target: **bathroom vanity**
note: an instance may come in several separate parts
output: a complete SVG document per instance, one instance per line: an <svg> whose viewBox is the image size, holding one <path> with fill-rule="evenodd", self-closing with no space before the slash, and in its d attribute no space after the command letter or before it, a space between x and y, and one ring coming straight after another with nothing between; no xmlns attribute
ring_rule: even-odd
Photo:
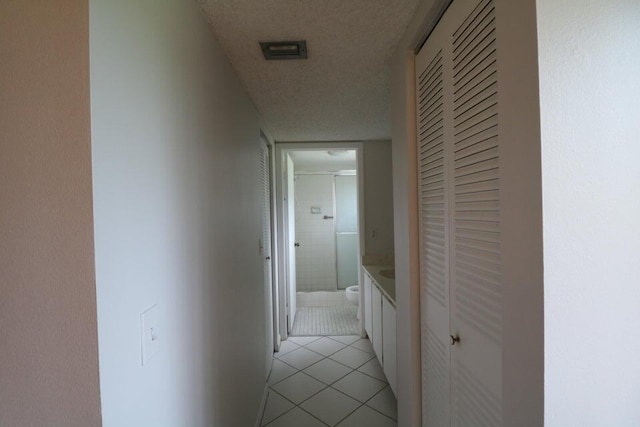
<svg viewBox="0 0 640 427"><path fill-rule="evenodd" d="M396 372L396 319L395 296L395 280L393 266L385 265L363 265L364 275L364 318L365 330L372 344L377 358L381 365L393 392L396 394L397 377Z"/></svg>

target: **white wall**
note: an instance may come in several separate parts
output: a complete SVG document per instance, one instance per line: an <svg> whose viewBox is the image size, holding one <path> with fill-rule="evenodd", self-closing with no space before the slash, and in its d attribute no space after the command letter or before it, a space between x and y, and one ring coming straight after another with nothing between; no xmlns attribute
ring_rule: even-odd
<svg viewBox="0 0 640 427"><path fill-rule="evenodd" d="M269 297L264 293L262 260L258 253L258 241L261 236L261 212L258 115L205 22L196 2L176 0L157 2L122 0L90 1L91 104L93 143L94 195L100 373L104 425L211 426L252 425L257 417L265 383L265 311ZM140 362L140 313L156 303L161 308L160 353L143 368Z"/></svg>
<svg viewBox="0 0 640 427"><path fill-rule="evenodd" d="M543 166L545 294L545 423L549 426L628 426L640 424L640 332L640 231L638 224L640 213L640 29L640 3L635 0L619 1L538 0L538 18Z"/></svg>
<svg viewBox="0 0 640 427"><path fill-rule="evenodd" d="M289 154L294 162L296 172L329 172L353 170L357 170L357 160L355 150L343 151L335 150L339 153L336 155L330 155L328 150L320 151L293 151Z"/></svg>
<svg viewBox="0 0 640 427"><path fill-rule="evenodd" d="M368 141L363 144L364 152L365 209L364 213L366 229L365 238L365 254L372 255L389 255L394 253L393 204L392 152L390 141ZM375 231L375 238L370 232Z"/></svg>
<svg viewBox="0 0 640 427"><path fill-rule="evenodd" d="M296 175L294 187L295 199L295 224L296 242L300 243L300 247L295 248L296 262L296 285L298 292L315 291L337 291L336 262L336 246L334 220L323 220L323 215L334 216L334 175ZM321 208L321 214L311 214L311 206Z"/></svg>
<svg viewBox="0 0 640 427"><path fill-rule="evenodd" d="M392 60L392 133L394 246L397 323L397 379L398 425L407 426L421 426L420 355L418 249L417 233L418 225L416 152L415 113L414 54L410 47L413 33L419 31L420 21L418 15L430 13L428 7L421 5L414 21L408 30Z"/></svg>

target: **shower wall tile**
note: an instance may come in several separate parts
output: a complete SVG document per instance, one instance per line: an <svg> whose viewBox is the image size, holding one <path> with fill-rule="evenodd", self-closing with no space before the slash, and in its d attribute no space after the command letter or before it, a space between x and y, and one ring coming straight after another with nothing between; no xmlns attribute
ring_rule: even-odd
<svg viewBox="0 0 640 427"><path fill-rule="evenodd" d="M334 224L333 219L322 219L325 215L334 216L334 178L330 175L297 175L295 181L296 241L301 244L296 250L296 278L298 291L337 291L335 240ZM320 213L312 213L312 207L320 209Z"/></svg>

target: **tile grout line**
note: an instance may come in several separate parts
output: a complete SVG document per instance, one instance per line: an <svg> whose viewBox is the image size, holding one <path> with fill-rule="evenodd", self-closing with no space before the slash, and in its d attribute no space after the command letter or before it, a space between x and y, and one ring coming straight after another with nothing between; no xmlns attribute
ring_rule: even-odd
<svg viewBox="0 0 640 427"><path fill-rule="evenodd" d="M300 369L290 364L283 360L278 359L283 363L300 372L301 372L314 365L321 362L325 359L329 359L332 361L352 370L353 371L357 371L362 374L374 379L386 383L388 386L388 379L383 380L367 373L359 370L363 366L376 358L376 356L369 353L363 351L363 352L372 356L372 357L363 363L354 368L341 362L331 358L331 356L349 346L348 345L344 347L344 348L333 353L329 356L325 356L320 353L314 351L308 348L308 350L313 352L323 357L323 358L302 369ZM273 384L274 385L282 381L291 376L295 375L295 373L288 376ZM354 348L358 350L360 349ZM292 351L296 351L297 349Z"/></svg>
<svg viewBox="0 0 640 427"><path fill-rule="evenodd" d="M365 404L387 387L390 385L385 384L385 386L364 402L336 388L331 386L336 383L345 377L357 370L350 367L351 371L329 385L327 385L323 388L306 399L300 402L301 403L295 406L300 406L304 410L301 406L304 403L308 401L326 389L330 389L339 393L355 401L359 404L354 410L348 413L345 417L341 419L338 423L343 421L345 419L350 415L361 407L367 405ZM389 417L382 413L380 414L385 415L388 419ZM319 380L317 380L322 383L327 384ZM310 375L305 373L306 375L310 376ZM376 412L381 412L376 410ZM376 408L370 408L375 409Z"/></svg>
<svg viewBox="0 0 640 427"><path fill-rule="evenodd" d="M397 419L394 419L386 414L383 413L374 407L368 405L367 403L368 403L372 400L379 394L383 392L386 388L390 388L390 384L387 384L387 386L383 388L379 391L377 392L362 405L366 405L369 408L374 410L382 415L386 416L388 418L393 420L397 422Z"/></svg>
<svg viewBox="0 0 640 427"><path fill-rule="evenodd" d="M283 416L290 412L299 407L296 403L292 401L280 393L275 390L270 389L270 391L272 391L293 405L293 407L287 410L280 415L269 422L265 427L272 423Z"/></svg>
<svg viewBox="0 0 640 427"><path fill-rule="evenodd" d="M282 414L274 419L269 424L297 407L312 416L317 419L324 424L328 425L314 415L310 413L300 406L300 405L318 394L329 387L322 383L324 386L323 388L311 395L306 399L300 402L300 404L297 404L285 396L275 390L273 390L274 392L282 397L289 402L294 405L294 407L286 411Z"/></svg>
<svg viewBox="0 0 640 427"><path fill-rule="evenodd" d="M339 419L337 423L335 425L339 424L359 409L366 404L354 398L355 397L350 396L343 392L330 386L327 388L330 388L357 402L360 405L358 405L351 411L346 414L343 418Z"/></svg>
<svg viewBox="0 0 640 427"><path fill-rule="evenodd" d="M362 402L352 396L350 396L343 392L331 386L356 370L356 369L343 365L351 370L347 373L328 385L324 382L313 377L302 370L297 370L299 371L295 373L303 372L302 373L310 377L324 385L324 387L304 400L297 404L286 397L277 391L272 389L269 385L269 390L277 394L295 406L277 417L269 423L274 421L292 410L296 407L300 407L300 409L308 413L315 418L318 419L318 418L301 407L302 404L311 399L323 391L330 388L331 389L346 396L355 401L359 404L354 410L348 413L345 417L338 421L338 423L342 421L362 406L364 406L366 402ZM329 358L328 356L315 363L318 363L323 360ZM328 425L324 421L323 424ZM312 363L309 367L314 365Z"/></svg>
<svg viewBox="0 0 640 427"><path fill-rule="evenodd" d="M332 426L329 426L321 420L316 417L315 416L297 405L294 405L294 406L280 415L269 422L269 423L262 426L261 424L261 427L267 427L283 416L297 408L301 410L320 422L320 423L324 425L325 426L330 427Z"/></svg>
<svg viewBox="0 0 640 427"><path fill-rule="evenodd" d="M294 405L294 406L269 422L269 424L291 411L297 407L310 415L324 424L329 425L321 420L316 416L304 408L303 409L302 404L310 400L314 397L319 394L323 391L330 389L343 395L353 400L359 404L354 409L349 412L334 425L336 425L343 421L352 414L363 406L371 407L365 404L374 397L381 391L386 387L377 392L370 398L364 402L361 401L329 385L322 383L326 385L322 389L311 395L309 397L297 404L275 390L269 389L283 398L289 402ZM353 370L345 375L346 376L356 370L352 369ZM376 410L379 413L389 418L389 417L383 414ZM334 383L340 380L338 378ZM370 408L374 410L376 408Z"/></svg>
<svg viewBox="0 0 640 427"><path fill-rule="evenodd" d="M287 376L272 384L269 384L268 380L267 382L267 386L270 388L275 385L278 384L283 381L298 373L302 371L298 370L297 371L291 374L292 375L287 375ZM291 365L286 365L289 366ZM296 369L295 367L294 369Z"/></svg>
<svg viewBox="0 0 640 427"><path fill-rule="evenodd" d="M373 407L368 405L368 403L390 386L387 380L385 381L361 371L359 369L376 358L375 353L371 353L352 345L366 338L358 336L357 340L349 344L346 344L329 336L319 336L315 339L305 344L298 344L292 341L292 344L298 347L283 354L279 357L276 357L274 352L274 359L278 360L296 371L272 384L268 384L269 379L273 371L272 369L267 380L268 389L294 406L269 422L267 426L283 416L297 408L327 426L329 425L305 409L300 405L310 400L325 390L330 389L347 397L358 403L358 405L337 422L336 425L340 423L364 406L374 411L378 414L397 423L397 419L392 418ZM323 385L322 388L297 404L272 388L272 387L299 373L302 373ZM340 390L332 386L346 377L356 371L361 374L385 384L383 387L363 402L351 396ZM327 359L349 369L348 372L328 384L324 381L320 380L305 372L305 370ZM301 369L291 365L285 361L279 358L294 352L302 348L321 356L321 359ZM348 347L357 350L372 357L354 368L336 360L330 357L338 353ZM325 355L307 347L323 338L327 338L339 344L344 346L328 355ZM264 410L261 419L261 426L264 419Z"/></svg>
<svg viewBox="0 0 640 427"><path fill-rule="evenodd" d="M339 393L357 402L358 404L355 408L346 414L343 418L339 419L335 425L339 424L362 407L365 406L368 408L373 410L382 416L396 422L397 420L366 404L387 388L388 384L377 392L367 400L363 402L335 388L330 385L326 385L320 390L299 403L297 404L275 390L269 388L270 393L271 391L278 395L293 405L293 407L287 410L264 426L266 427L278 419L295 409L298 408L327 426L332 427L326 423L300 405L310 400L323 391L330 389ZM264 412L261 419L261 426L263 426L262 421L264 418Z"/></svg>

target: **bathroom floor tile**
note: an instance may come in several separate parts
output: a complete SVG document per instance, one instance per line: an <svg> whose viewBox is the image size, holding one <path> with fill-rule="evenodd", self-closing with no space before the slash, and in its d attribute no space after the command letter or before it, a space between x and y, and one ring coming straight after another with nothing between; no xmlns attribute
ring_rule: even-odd
<svg viewBox="0 0 640 427"><path fill-rule="evenodd" d="M331 388L327 388L304 402L300 405L302 408L330 426L334 426L361 405L361 403Z"/></svg>
<svg viewBox="0 0 640 427"><path fill-rule="evenodd" d="M298 373L274 385L272 389L291 401L298 404L305 400L326 387L323 383L302 372L298 372Z"/></svg>
<svg viewBox="0 0 640 427"><path fill-rule="evenodd" d="M367 352L371 354L375 354L374 351L372 344L370 340L366 338L362 339L360 339L351 344L351 346L359 349L360 350Z"/></svg>
<svg viewBox="0 0 640 427"><path fill-rule="evenodd" d="M330 336L328 337L344 344L349 345L356 341L360 340L360 336L354 335L347 335L343 336Z"/></svg>
<svg viewBox="0 0 640 427"><path fill-rule="evenodd" d="M295 405L274 391L270 389L268 396L267 401L263 415L262 422L263 426L293 408Z"/></svg>
<svg viewBox="0 0 640 427"><path fill-rule="evenodd" d="M395 396L393 392L389 386L387 386L377 394L368 401L367 400L366 405L386 415L395 420L397 420L397 401Z"/></svg>
<svg viewBox="0 0 640 427"><path fill-rule="evenodd" d="M331 355L330 358L338 362L348 366L352 368L357 369L365 363L375 357L374 355L352 347L345 347L345 348Z"/></svg>
<svg viewBox="0 0 640 427"><path fill-rule="evenodd" d="M304 370L305 373L329 385L341 378L345 376L352 371L352 369L330 359L326 358L317 363L310 366Z"/></svg>
<svg viewBox="0 0 640 427"><path fill-rule="evenodd" d="M364 426L369 427L397 427L397 422L366 406L362 406L344 420L338 424L338 427L360 427Z"/></svg>
<svg viewBox="0 0 640 427"><path fill-rule="evenodd" d="M287 364L278 359L274 359L271 372L268 380L268 384L272 385L298 372L298 370Z"/></svg>
<svg viewBox="0 0 640 427"><path fill-rule="evenodd" d="M293 367L301 370L319 361L325 357L308 349L301 347L284 355L280 357L280 360Z"/></svg>
<svg viewBox="0 0 640 427"><path fill-rule="evenodd" d="M396 426L397 412L397 403L384 375L382 368L373 354L369 339L361 339L357 334L348 336L296 336L282 342L280 352L274 354L273 364L268 380L269 390L260 425L268 427L317 427L336 426L379 427Z"/></svg>
<svg viewBox="0 0 640 427"><path fill-rule="evenodd" d="M306 345L305 348L312 350L325 356L328 356L340 350L346 346L346 345L337 341L324 337L311 343Z"/></svg>
<svg viewBox="0 0 640 427"><path fill-rule="evenodd" d="M375 395L379 391L384 388L386 384L369 376L357 371L353 371L353 372L344 377L333 384L332 387L362 402L365 402Z"/></svg>
<svg viewBox="0 0 640 427"><path fill-rule="evenodd" d="M271 427L327 427L324 423L320 421L301 409L296 407L273 421L266 426Z"/></svg>
<svg viewBox="0 0 640 427"><path fill-rule="evenodd" d="M377 359L378 358L374 358L357 369L362 372L368 375L385 382L388 382L386 377L381 366Z"/></svg>
<svg viewBox="0 0 640 427"><path fill-rule="evenodd" d="M274 357L278 358L290 352L299 348L300 348L300 346L289 340L284 340L286 341L281 341L280 350L279 352L274 353Z"/></svg>
<svg viewBox="0 0 640 427"><path fill-rule="evenodd" d="M286 341L291 341L296 344L300 346L304 346L318 340L322 338L323 337L317 336L289 336L288 340Z"/></svg>

